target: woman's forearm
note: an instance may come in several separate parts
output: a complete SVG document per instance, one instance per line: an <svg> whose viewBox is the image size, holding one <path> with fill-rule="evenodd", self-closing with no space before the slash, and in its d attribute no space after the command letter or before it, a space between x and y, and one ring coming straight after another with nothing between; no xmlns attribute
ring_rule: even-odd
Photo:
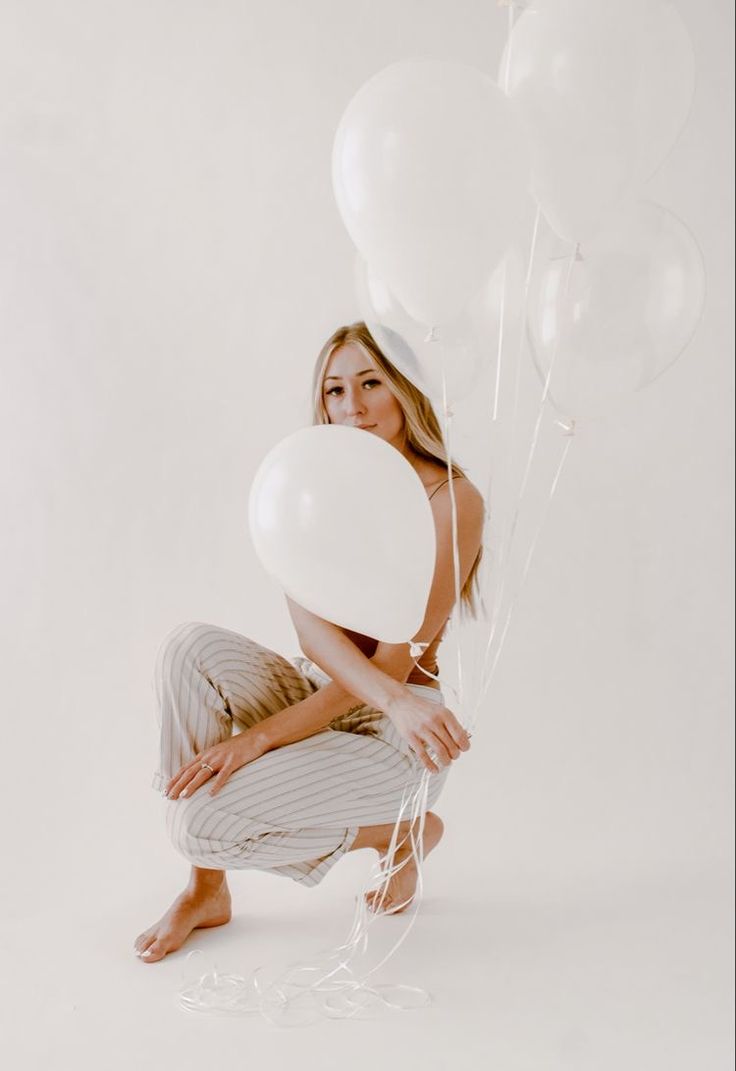
<svg viewBox="0 0 736 1071"><path fill-rule="evenodd" d="M272 715L262 721L252 730L257 736L264 753L308 737L322 730L335 718L363 705L359 699L350 695L338 685L332 682L323 686L307 698Z"/></svg>
<svg viewBox="0 0 736 1071"><path fill-rule="evenodd" d="M355 696L368 705L386 712L393 702L401 698L405 691L402 682L406 680L414 664L414 659L410 657L408 644L391 645L392 652L388 659L390 664L385 667L375 658L368 658L340 628L296 606L292 606L292 612L298 631L300 644L304 653L318 665L321 670L350 695Z"/></svg>
<svg viewBox="0 0 736 1071"><path fill-rule="evenodd" d="M308 737L324 729L333 719L366 705L364 699L350 693L336 681L331 681L307 698L265 719L252 729L265 752ZM375 670L401 690L402 682L406 680L415 662L408 655L408 647L406 652L395 651L390 654L377 655L372 659L366 659ZM351 647L355 646L346 638ZM385 709L382 705L375 709Z"/></svg>

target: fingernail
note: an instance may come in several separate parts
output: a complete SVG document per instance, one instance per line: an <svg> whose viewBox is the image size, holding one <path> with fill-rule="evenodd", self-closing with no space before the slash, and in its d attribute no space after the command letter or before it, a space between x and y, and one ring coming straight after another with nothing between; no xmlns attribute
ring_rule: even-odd
<svg viewBox="0 0 736 1071"><path fill-rule="evenodd" d="M143 957L147 957L151 955L151 951L149 948L140 954L142 958Z"/></svg>
<svg viewBox="0 0 736 1071"><path fill-rule="evenodd" d="M180 796L185 797L187 794L187 789L185 789L181 791Z"/></svg>

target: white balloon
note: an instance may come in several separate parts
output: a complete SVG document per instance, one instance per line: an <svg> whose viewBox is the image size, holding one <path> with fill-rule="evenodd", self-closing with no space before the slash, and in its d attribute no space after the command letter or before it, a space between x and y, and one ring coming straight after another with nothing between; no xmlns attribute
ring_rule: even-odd
<svg viewBox="0 0 736 1071"><path fill-rule="evenodd" d="M706 284L703 257L697 242L682 220L656 203L640 202L623 206L608 216L593 239L583 245L575 259L554 241L541 250L532 276L527 311L528 335L537 369L544 382L550 370L550 397L557 410L575 418L605 415L610 406L653 381L674 362L692 337L704 309Z"/></svg>
<svg viewBox="0 0 736 1071"><path fill-rule="evenodd" d="M533 0L516 22L501 60L499 77L527 130L532 156L532 191L555 233L572 242L592 236L604 214L619 202L638 193L643 182L660 166L685 124L694 93L695 61L689 34L678 12L664 0Z"/></svg>
<svg viewBox="0 0 736 1071"><path fill-rule="evenodd" d="M522 226L528 203L529 162L524 134L504 94L488 76L469 66L448 61L411 60L392 64L365 83L349 103L336 132L333 151L333 185L338 207L352 240L373 271L385 283L413 319L434 327L459 314L471 296L487 279Z"/></svg>
<svg viewBox="0 0 736 1071"><path fill-rule="evenodd" d="M340 425L320 425L299 430L278 443L263 460L253 481L249 502L249 521L253 544L265 569L279 581L288 595L302 607L340 626L391 643L409 642L423 623L434 571L436 548L434 521L427 494L415 470L398 450L370 432Z"/></svg>

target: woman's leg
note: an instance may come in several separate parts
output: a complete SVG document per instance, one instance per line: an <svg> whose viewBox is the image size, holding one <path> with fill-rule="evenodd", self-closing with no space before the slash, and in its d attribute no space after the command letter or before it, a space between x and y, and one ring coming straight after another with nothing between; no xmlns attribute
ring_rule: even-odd
<svg viewBox="0 0 736 1071"><path fill-rule="evenodd" d="M160 760L152 785L161 792L172 775L199 752L230 737L234 727L245 729L312 694L316 687L282 656L232 631L201 623L186 623L173 630L162 643L157 654L154 678L160 734Z"/></svg>
<svg viewBox="0 0 736 1071"><path fill-rule="evenodd" d="M231 736L234 727L246 728L265 717L312 694L315 686L283 657L231 631L199 623L188 623L173 630L159 647L154 678L160 732L160 759L152 785L161 791L171 775L198 752ZM180 946L194 928L222 925L231 918L231 901L224 868L193 865L187 886L160 920L137 937L134 951L147 962L154 962Z"/></svg>
<svg viewBox="0 0 736 1071"><path fill-rule="evenodd" d="M152 962L179 946L194 926L219 924L229 918L229 902L225 911L222 890L225 869L266 869L309 885L317 884L345 851L350 850L363 829L395 822L405 791L418 786L422 768L395 737L389 739L330 729L268 754L234 773L215 799L203 787L190 798L166 802L167 822L174 846L194 864L189 886L160 921L138 938L135 948ZM311 693L315 687L286 660L237 634L203 625L188 625L174 631L162 647L157 663L157 688L162 726L161 760L156 783L163 784L186 760L229 734L234 719L245 727ZM444 776L435 774L430 783L429 806L439 793Z"/></svg>
<svg viewBox="0 0 736 1071"><path fill-rule="evenodd" d="M365 894L365 901L371 910L394 914L404 910L412 903L418 879L418 867L414 844L419 842L419 820L412 821L400 822L397 838L397 847L390 859L390 865L393 872L386 888L382 881L378 889ZM395 828L395 823L361 828L350 849L371 848L377 850L382 861L386 860ZM441 819L431 811L426 811L424 818L421 839L423 859L439 844L445 826Z"/></svg>

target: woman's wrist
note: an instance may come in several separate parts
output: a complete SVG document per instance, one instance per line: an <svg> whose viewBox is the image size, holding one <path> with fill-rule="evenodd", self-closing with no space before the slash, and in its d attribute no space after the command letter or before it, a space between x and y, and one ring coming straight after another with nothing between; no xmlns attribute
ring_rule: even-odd
<svg viewBox="0 0 736 1071"><path fill-rule="evenodd" d="M406 698L407 694L411 694L409 690L405 685L398 681L388 678L385 690L386 695L382 703L378 707L384 714L390 718L394 709Z"/></svg>
<svg viewBox="0 0 736 1071"><path fill-rule="evenodd" d="M265 730L266 722L260 722L238 733L233 739L242 741L242 746L248 750L256 753L255 757L260 757L268 751L271 750L274 745L269 742L268 734Z"/></svg>

